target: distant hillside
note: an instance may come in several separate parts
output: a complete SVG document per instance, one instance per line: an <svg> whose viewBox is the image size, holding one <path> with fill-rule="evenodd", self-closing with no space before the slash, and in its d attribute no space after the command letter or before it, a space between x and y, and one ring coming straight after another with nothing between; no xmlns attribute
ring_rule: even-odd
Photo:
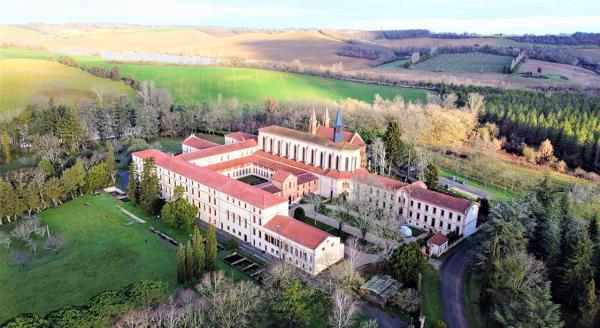
<svg viewBox="0 0 600 328"><path fill-rule="evenodd" d="M134 90L121 82L96 77L77 69L46 60L30 59L0 59L0 117L0 121L16 114L30 103L46 104L50 98L54 99L55 103L73 106L82 98L94 98L93 88L98 88L103 91L104 97L117 96L123 94L133 95Z"/></svg>

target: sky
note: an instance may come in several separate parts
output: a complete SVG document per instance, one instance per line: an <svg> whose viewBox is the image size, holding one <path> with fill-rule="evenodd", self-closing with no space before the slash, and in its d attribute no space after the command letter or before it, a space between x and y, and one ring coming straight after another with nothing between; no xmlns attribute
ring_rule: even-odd
<svg viewBox="0 0 600 328"><path fill-rule="evenodd" d="M241 1L237 0L205 1L193 0L0 0L0 24L47 23L122 23L151 25L213 26L263 28L341 28L370 30L424 28L437 32L464 32L488 34L497 33L520 34L528 33L541 34L571 33L577 31L600 32L600 3L596 0L502 0L465 0L461 1L439 0L347 0L343 1L313 0L294 1L282 0Z"/></svg>

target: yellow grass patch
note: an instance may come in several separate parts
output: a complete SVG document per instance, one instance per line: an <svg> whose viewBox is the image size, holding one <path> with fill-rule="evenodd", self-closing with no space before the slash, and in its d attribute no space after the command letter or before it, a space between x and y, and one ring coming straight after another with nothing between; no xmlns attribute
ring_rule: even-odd
<svg viewBox="0 0 600 328"><path fill-rule="evenodd" d="M96 77L80 70L51 61L31 59L2 59L0 63L0 120L8 119L22 110L29 103L47 103L51 97L56 103L73 106L82 98L90 98L94 96L92 88L96 87L103 91L104 97L118 96L124 93L133 94L133 89L121 82Z"/></svg>

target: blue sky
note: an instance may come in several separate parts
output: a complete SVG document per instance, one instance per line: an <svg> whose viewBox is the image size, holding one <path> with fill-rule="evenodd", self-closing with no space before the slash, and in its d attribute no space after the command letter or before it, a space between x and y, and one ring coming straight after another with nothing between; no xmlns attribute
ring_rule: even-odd
<svg viewBox="0 0 600 328"><path fill-rule="evenodd" d="M595 0L544 1L534 0L477 1L473 0L454 1L446 0L422 1L410 0L348 0L344 1L310 0L299 1L279 0L245 1L149 0L1 0L0 5L0 24L8 24L37 22L46 23L101 22L164 25L181 25L268 28L281 28L294 27L303 28L318 27L323 28L390 29L425 28L435 31L491 33L570 33L576 31L600 32L600 4Z"/></svg>

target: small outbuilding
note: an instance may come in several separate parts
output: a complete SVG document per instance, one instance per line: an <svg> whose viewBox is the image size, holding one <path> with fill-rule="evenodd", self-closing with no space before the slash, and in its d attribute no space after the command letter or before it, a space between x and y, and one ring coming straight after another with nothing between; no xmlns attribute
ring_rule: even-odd
<svg viewBox="0 0 600 328"><path fill-rule="evenodd" d="M441 233L437 233L427 241L427 246L429 255L432 256L438 257L440 256L448 250L449 243L449 239Z"/></svg>
<svg viewBox="0 0 600 328"><path fill-rule="evenodd" d="M390 297L398 290L402 287L402 284L390 276L388 275L383 275L377 274L374 276L361 286L360 291L360 295L364 297L368 300L379 305L384 306L387 302Z"/></svg>

